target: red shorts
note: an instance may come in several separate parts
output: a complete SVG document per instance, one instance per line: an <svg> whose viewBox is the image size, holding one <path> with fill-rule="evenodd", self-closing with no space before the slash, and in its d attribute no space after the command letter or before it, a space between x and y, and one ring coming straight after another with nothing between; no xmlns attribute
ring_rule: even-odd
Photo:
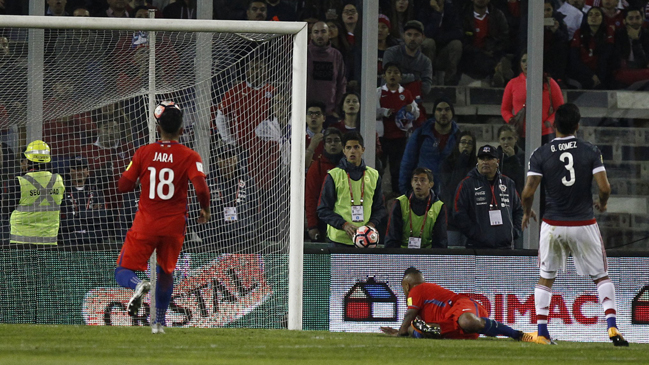
<svg viewBox="0 0 649 365"><path fill-rule="evenodd" d="M170 274L174 271L181 250L183 245L184 236L154 236L146 235L129 230L127 233L125 241L117 260L117 266L138 271L146 271L149 259L155 249L157 256L157 264L162 268L165 273Z"/></svg>
<svg viewBox="0 0 649 365"><path fill-rule="evenodd" d="M477 339L480 335L477 333L465 333L458 324L458 320L461 315L465 313L472 313L479 317L489 317L489 314L485 308L479 303L474 301L468 297L464 297L457 300L446 314L446 321L441 325L442 337L452 339Z"/></svg>

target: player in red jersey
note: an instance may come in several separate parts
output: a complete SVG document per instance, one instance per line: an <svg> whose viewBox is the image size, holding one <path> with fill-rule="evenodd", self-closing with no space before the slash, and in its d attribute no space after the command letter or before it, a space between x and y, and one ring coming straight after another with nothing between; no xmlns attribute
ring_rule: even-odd
<svg viewBox="0 0 649 365"><path fill-rule="evenodd" d="M402 283L402 287L407 299L408 310L406 312L401 326L398 330L391 327L381 327L381 331L392 336L410 336L418 338L477 339L481 333L488 336L507 336L519 341L528 342L535 342L535 337L531 334L516 330L502 323L489 319L487 310L481 305L465 295L456 293L433 283L426 283L423 274L413 266L405 271Z"/></svg>
<svg viewBox="0 0 649 365"><path fill-rule="evenodd" d="M187 198L188 182L191 180L201 207L198 223L206 223L210 217L210 195L203 168L202 161L198 153L178 143L179 137L182 133L182 110L172 102L164 102L155 109L158 130L161 140L139 148L118 182L119 192L132 192L140 181L141 191L138 210L118 258L115 276L117 283L124 287L134 289L135 293L128 303L127 310L130 316L136 316L143 298L152 289L148 280L139 280L134 271L145 271L150 257L155 249L157 253L156 321L151 324L153 333L164 333L165 317L173 291L173 274L183 243L187 217Z"/></svg>

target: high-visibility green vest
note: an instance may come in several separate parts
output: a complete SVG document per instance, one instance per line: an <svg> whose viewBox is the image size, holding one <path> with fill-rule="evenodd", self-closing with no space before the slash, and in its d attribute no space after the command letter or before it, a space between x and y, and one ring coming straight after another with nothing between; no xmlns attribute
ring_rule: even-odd
<svg viewBox="0 0 649 365"><path fill-rule="evenodd" d="M367 224L371 216L371 209L376 188L379 176L378 171L370 167L366 167L364 178L364 188L363 204L364 222L352 222L351 197L349 187L349 179L346 171L338 167L329 171L335 185L336 193L336 202L333 211L343 217L346 221L358 226L362 226ZM335 242L353 246L353 241L344 230L337 229L329 225L327 227L327 235L329 239ZM360 205L362 183L360 178L358 181L351 180L351 184L354 198L354 205Z"/></svg>
<svg viewBox="0 0 649 365"><path fill-rule="evenodd" d="M47 171L28 172L23 176L17 177L20 183L21 195L19 204L11 214L10 223L11 228L10 235L10 243L20 243L50 245L56 245L60 219L60 207L65 188L61 176Z"/></svg>
<svg viewBox="0 0 649 365"><path fill-rule="evenodd" d="M403 248L407 248L410 235L410 219L412 215L412 223L413 237L419 237L424 219L424 215L410 214L410 206L408 197L402 195L397 198L400 204L403 225L401 247ZM421 248L432 247L432 234L435 223L444 203L439 200L430 205L430 207L427 213L428 217L426 220L422 236Z"/></svg>

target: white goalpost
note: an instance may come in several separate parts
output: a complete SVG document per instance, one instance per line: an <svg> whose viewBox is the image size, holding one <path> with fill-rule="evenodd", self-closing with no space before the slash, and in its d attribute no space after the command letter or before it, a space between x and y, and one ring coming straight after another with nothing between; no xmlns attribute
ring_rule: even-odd
<svg viewBox="0 0 649 365"><path fill-rule="evenodd" d="M0 262L6 270L0 277L0 306L8 309L0 316L0 322L107 325L145 325L155 317L152 294L138 316L130 319L123 308L131 293L118 287L111 275L119 249L137 208L137 193L116 194L116 181L138 146L156 141L154 107L163 100L173 100L183 109L185 133L180 142L196 150L202 157L210 188L213 221L203 226L196 223L198 203L190 190L185 242L174 276L174 296L166 318L170 326L217 327L221 326L302 329L305 124L302 117L306 114L307 25L302 22L254 22L242 21L24 16L0 16L0 37L6 37L10 45L8 53L0 57L0 140L14 152L15 160L3 174L8 180L19 174L19 157L26 144L39 138L51 145L53 157L51 169L66 177L66 195L63 202L58 246L30 248L9 246L0 255ZM155 279L155 269L143 274ZM21 287L13 291L8 282ZM87 167L87 176L77 172ZM29 302L30 309L19 309Z"/></svg>

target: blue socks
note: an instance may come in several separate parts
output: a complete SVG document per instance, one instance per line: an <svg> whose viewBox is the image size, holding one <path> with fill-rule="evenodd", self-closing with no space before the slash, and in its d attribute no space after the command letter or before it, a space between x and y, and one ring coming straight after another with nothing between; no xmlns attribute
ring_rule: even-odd
<svg viewBox="0 0 649 365"><path fill-rule="evenodd" d="M617 328L616 321L616 317L614 316L612 317L606 318L607 324L607 328L609 328L613 327Z"/></svg>
<svg viewBox="0 0 649 365"><path fill-rule="evenodd" d="M537 332L538 336L544 336L545 338L550 339L550 337L549 332L547 327L547 323L540 323L538 324L537 325Z"/></svg>
<svg viewBox="0 0 649 365"><path fill-rule="evenodd" d="M504 324L485 317L481 317L485 322L485 328L479 333L494 337L499 335L506 336L511 338L518 339L520 335L519 331L515 330L512 328Z"/></svg>
<svg viewBox="0 0 649 365"><path fill-rule="evenodd" d="M138 283L142 282L137 276L134 271L118 266L115 270L115 279L117 283L121 286L126 288L135 289Z"/></svg>
<svg viewBox="0 0 649 365"><path fill-rule="evenodd" d="M155 294L156 298L156 322L166 326L166 313L170 303L173 291L173 273L169 274L165 273L159 266L156 267L157 277L157 282Z"/></svg>
<svg viewBox="0 0 649 365"><path fill-rule="evenodd" d="M156 322L166 326L166 313L170 303L173 291L173 273L169 274L165 273L159 266L156 266L157 278L157 282L155 291L156 305ZM120 267L115 268L115 279L120 286L134 290L141 281L137 276L133 270Z"/></svg>

